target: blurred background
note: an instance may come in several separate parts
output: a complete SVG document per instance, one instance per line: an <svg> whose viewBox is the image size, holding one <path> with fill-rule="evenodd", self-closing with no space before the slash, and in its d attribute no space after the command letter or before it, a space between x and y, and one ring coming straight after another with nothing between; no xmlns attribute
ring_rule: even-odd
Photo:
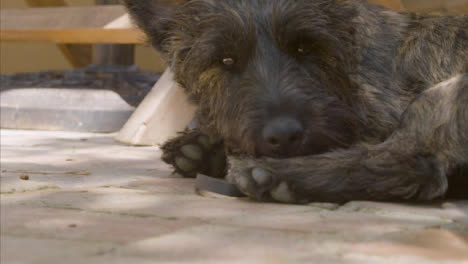
<svg viewBox="0 0 468 264"><path fill-rule="evenodd" d="M51 43L6 42L1 40L0 45L1 50L0 73L7 74L21 72L35 72L45 70L64 70L73 68L73 66L56 45ZM468 0L370 0L395 9L424 12L443 12L468 13ZM135 51L135 64L144 70L149 70L157 72L162 72L165 66L158 54L147 45L137 45ZM0 8L24 8L31 7L33 1L19 0L0 0ZM68 6L89 6L95 4L95 0L63 0ZM34 1L36 2L48 2L46 1Z"/></svg>
<svg viewBox="0 0 468 264"><path fill-rule="evenodd" d="M159 54L146 44L145 37L140 31L134 28L120 0L0 0L1 23L0 38L0 92L1 128L103 132L119 131L160 78L166 67ZM398 11L448 13L468 13L468 0L368 0ZM170 100L166 98L160 108L142 111L142 116L153 111L165 116L180 111L180 115L171 119L176 120L190 119L192 111L182 112L181 103L184 96L181 92L173 97L174 103L168 104ZM167 78L168 83L158 82L160 86L158 93L163 94L170 91L163 88L172 86L171 78Z"/></svg>
<svg viewBox="0 0 468 264"><path fill-rule="evenodd" d="M24 72L34 72L46 70L63 70L72 69L73 65L67 59L56 45L52 43L8 42L4 41L0 41L1 60L0 61L0 73L5 74ZM149 70L157 72L162 72L165 67L163 62L157 53L149 45L136 45L135 52L135 64L144 70ZM31 1L21 0L0 0L0 8L24 8L31 7ZM95 0L65 0L64 2L70 6L87 6L94 5Z"/></svg>

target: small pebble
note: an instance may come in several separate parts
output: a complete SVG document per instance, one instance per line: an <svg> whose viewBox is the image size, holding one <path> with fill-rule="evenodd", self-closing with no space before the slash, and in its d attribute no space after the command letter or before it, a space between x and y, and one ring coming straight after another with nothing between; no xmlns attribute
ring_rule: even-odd
<svg viewBox="0 0 468 264"><path fill-rule="evenodd" d="M29 179L29 175L25 174L23 175L21 175L20 178L22 180L28 181Z"/></svg>
<svg viewBox="0 0 468 264"><path fill-rule="evenodd" d="M67 226L70 228L76 228L77 226L77 224L71 224Z"/></svg>

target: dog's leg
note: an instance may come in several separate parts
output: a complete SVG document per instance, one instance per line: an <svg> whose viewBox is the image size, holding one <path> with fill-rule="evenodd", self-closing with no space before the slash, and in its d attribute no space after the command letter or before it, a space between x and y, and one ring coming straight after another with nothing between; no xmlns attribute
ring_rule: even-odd
<svg viewBox="0 0 468 264"><path fill-rule="evenodd" d="M196 177L196 173L202 173L214 177L220 178L226 176L226 158L223 145L221 142L215 142L207 136L203 134L197 129L184 132L181 132L179 136L168 141L161 147L163 154L162 159L167 163L173 165L175 171L185 177L191 178Z"/></svg>
<svg viewBox="0 0 468 264"><path fill-rule="evenodd" d="M342 202L353 200L408 200L419 201L435 199L444 195L447 189L447 174L457 166L468 164L468 75L464 74L437 85L425 91L411 104L403 116L400 127L384 142L377 145L358 145L349 149L316 156L301 157L282 160L266 159L247 159L229 158L230 167L227 179L237 184L240 189L252 198L259 200L298 203L305 203L313 201Z"/></svg>

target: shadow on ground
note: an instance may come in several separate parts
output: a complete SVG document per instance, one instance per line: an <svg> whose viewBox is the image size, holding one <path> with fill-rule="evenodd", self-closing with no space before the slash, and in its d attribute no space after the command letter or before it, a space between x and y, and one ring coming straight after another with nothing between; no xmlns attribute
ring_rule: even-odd
<svg viewBox="0 0 468 264"><path fill-rule="evenodd" d="M195 193L192 180L171 175L170 169L159 161L159 150L154 147L135 148L116 144L110 135L79 134L62 132L8 131L2 130L2 167L1 224L2 263L62 263L64 259L71 263L297 263L468 263L468 201L446 201L429 205L416 205L362 202L352 202L341 206L329 204L312 204L304 206L257 203L248 200L201 196ZM29 181L22 180L16 170L54 172L64 172L52 175L29 173ZM89 175L71 175L66 172L89 172Z"/></svg>

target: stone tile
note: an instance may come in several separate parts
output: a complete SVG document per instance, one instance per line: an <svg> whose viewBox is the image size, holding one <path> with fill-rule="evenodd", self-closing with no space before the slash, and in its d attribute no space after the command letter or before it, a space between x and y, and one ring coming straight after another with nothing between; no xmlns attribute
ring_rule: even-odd
<svg viewBox="0 0 468 264"><path fill-rule="evenodd" d="M214 225L205 225L170 234L160 237L147 239L130 244L118 250L117 254L129 256L138 256L152 259L158 263L311 263L309 258L313 257L315 263L332 263L331 260L339 259L336 249L317 240L311 235L294 232L287 232L275 230L255 229Z"/></svg>
<svg viewBox="0 0 468 264"><path fill-rule="evenodd" d="M116 246L110 243L73 241L63 240L11 236L2 234L1 239L1 247L0 262L7 264L40 264L63 263L71 263L69 262L80 263L76 260L81 260L87 256L99 256L115 250Z"/></svg>
<svg viewBox="0 0 468 264"><path fill-rule="evenodd" d="M155 264L156 262L150 258L144 258L136 256L130 257L124 255L116 254L104 254L106 255L97 256L85 257L77 259L67 263L68 264L84 264L82 263L91 264L110 264L108 263L117 264Z"/></svg>
<svg viewBox="0 0 468 264"><path fill-rule="evenodd" d="M417 205L363 202L352 202L341 206L332 204L314 204L303 206L257 203L242 199L201 196L195 193L193 180L178 178L158 159L159 151L155 148L139 148L116 145L111 135L79 134L75 133L1 130L2 148L1 165L3 170L88 171L90 175L48 174L30 173L30 181L21 181L17 173L5 171L1 174L2 191L16 189L1 194L1 263L12 263L133 263L280 263L413 264L468 263L466 245L468 238L468 201L452 201L427 205Z"/></svg>
<svg viewBox="0 0 468 264"><path fill-rule="evenodd" d="M304 211L294 211L284 212L277 210L270 213L266 212L260 214L238 217L231 219L216 221L215 223L254 228L266 228L274 230L278 230L289 231L313 234L318 237L325 237L332 240L347 242L352 242L358 240L376 238L388 233L397 232L401 232L409 230L416 230L426 225L412 221L393 220L382 217L371 215L334 212L330 213L313 211L314 210ZM440 224L438 221L433 224Z"/></svg>
<svg viewBox="0 0 468 264"><path fill-rule="evenodd" d="M360 252L368 255L377 256L393 256L398 255L415 256L437 261L454 261L468 263L468 243L467 241L451 231L439 229L426 229L421 231L398 233L391 234L376 241L372 241L356 244L350 248L355 252Z"/></svg>
<svg viewBox="0 0 468 264"><path fill-rule="evenodd" d="M468 236L468 221L460 220L456 217L464 216L466 211L458 211L453 208L444 209L436 205L421 207L383 203L353 202L337 208L329 209L313 206L305 207L301 210L289 210L276 208L276 210L266 211L257 214L221 219L213 223L256 228L267 228L277 230L294 231L306 233L312 233L319 236L346 242L358 242L364 239L377 239L389 234L404 232L417 231L428 228L438 228L452 231L463 238Z"/></svg>
<svg viewBox="0 0 468 264"><path fill-rule="evenodd" d="M52 239L69 240L94 241L105 241L115 243L122 243L140 240L170 233L185 228L200 224L201 222L194 219L180 219L151 217L126 214L111 214L97 213L77 210L73 210L42 208L35 208L19 206L2 206L1 211L1 235L26 236Z"/></svg>
<svg viewBox="0 0 468 264"><path fill-rule="evenodd" d="M446 247L426 249L424 244L404 245L399 246L395 240L386 241L390 249L378 247L379 242L366 242L366 238L361 238L362 243L350 243L345 241L311 233L295 232L289 232L281 230L258 228L253 229L249 228L216 225L198 226L163 236L139 241L118 249L116 254L128 256L136 256L153 259L159 263L357 263L421 263L425 264L440 263L453 263L461 264L466 262L464 246L461 242L451 240ZM403 237L405 233L399 233L399 238ZM432 237L436 239L440 237Z"/></svg>
<svg viewBox="0 0 468 264"><path fill-rule="evenodd" d="M34 194L24 194L4 195L2 198L2 203L10 206L17 205L32 207L81 210L85 211L107 213L123 213L132 215L147 216L152 216L176 218L192 218L213 220L218 219L228 219L248 215L253 215L264 212L291 212L304 210L304 206L258 203L242 200L231 199L211 198L196 195L194 192L181 195L166 193L152 193L142 190L110 187L108 188L66 189L61 189L52 191L38 192Z"/></svg>
<svg viewBox="0 0 468 264"><path fill-rule="evenodd" d="M141 179L150 179L156 177L170 177L170 170L160 159L161 151L155 147L144 147L138 148L117 144L113 138L115 134L100 134L56 132L22 131L5 130L1 129L2 152L1 165L3 179L17 178L21 175L20 171L28 171L30 181L46 183L60 187L80 187L122 184ZM22 191L21 184L25 182L10 181L4 181L1 188L7 190L18 189ZM85 175L79 175L75 172L85 172Z"/></svg>
<svg viewBox="0 0 468 264"><path fill-rule="evenodd" d="M42 190L59 188L54 184L52 184L47 182L43 182L31 180L23 180L19 177L24 174L19 174L7 175L3 174L0 178L0 193L3 194L21 193L24 192Z"/></svg>
<svg viewBox="0 0 468 264"><path fill-rule="evenodd" d="M156 178L152 179L136 180L129 183L125 185L121 185L121 187L130 189L139 190L145 191L150 193L165 194L190 195L194 196L195 192L195 179L179 178L177 175L172 178Z"/></svg>
<svg viewBox="0 0 468 264"><path fill-rule="evenodd" d="M443 222L448 222L459 221L468 223L468 202L464 201L454 201L452 202L448 201L446 202L436 203L423 205L409 204L382 203L372 202L350 202L339 208L339 211L346 212L363 212L371 214L383 216L390 219L395 219L410 220L424 222L432 222L436 221Z"/></svg>

